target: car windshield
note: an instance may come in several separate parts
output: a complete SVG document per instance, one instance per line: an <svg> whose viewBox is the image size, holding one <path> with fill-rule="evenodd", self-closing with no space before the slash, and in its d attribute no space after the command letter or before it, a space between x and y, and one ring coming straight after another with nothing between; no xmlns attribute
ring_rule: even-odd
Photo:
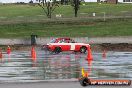
<svg viewBox="0 0 132 88"><path fill-rule="evenodd" d="M49 42L51 43L55 43L56 39L53 39Z"/></svg>

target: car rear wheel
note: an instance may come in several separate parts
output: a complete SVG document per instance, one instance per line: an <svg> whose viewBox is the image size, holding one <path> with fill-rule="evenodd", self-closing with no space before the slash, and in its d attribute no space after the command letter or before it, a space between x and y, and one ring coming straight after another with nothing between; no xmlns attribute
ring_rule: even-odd
<svg viewBox="0 0 132 88"><path fill-rule="evenodd" d="M54 50L54 53L57 54L61 52L61 48L60 47L56 47Z"/></svg>
<svg viewBox="0 0 132 88"><path fill-rule="evenodd" d="M87 48L85 47L81 47L80 50L81 53L86 53Z"/></svg>

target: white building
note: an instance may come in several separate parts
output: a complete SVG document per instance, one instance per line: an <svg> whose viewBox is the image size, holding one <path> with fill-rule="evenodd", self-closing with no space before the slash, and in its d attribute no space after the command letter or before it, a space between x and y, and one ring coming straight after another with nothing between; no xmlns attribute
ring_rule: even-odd
<svg viewBox="0 0 132 88"><path fill-rule="evenodd" d="M132 0L118 0L118 2L123 3L132 3Z"/></svg>

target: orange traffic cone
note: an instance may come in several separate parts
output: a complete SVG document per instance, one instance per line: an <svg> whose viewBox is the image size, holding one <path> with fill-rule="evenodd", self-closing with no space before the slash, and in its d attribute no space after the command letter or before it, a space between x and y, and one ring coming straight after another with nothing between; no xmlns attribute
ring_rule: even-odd
<svg viewBox="0 0 132 88"><path fill-rule="evenodd" d="M102 57L105 58L106 58L106 51L104 50L102 54Z"/></svg>
<svg viewBox="0 0 132 88"><path fill-rule="evenodd" d="M87 60L93 60L92 51L91 53L90 44L87 48L88 53L87 56Z"/></svg>
<svg viewBox="0 0 132 88"><path fill-rule="evenodd" d="M34 60L36 60L36 51L34 51L33 56Z"/></svg>
<svg viewBox="0 0 132 88"><path fill-rule="evenodd" d="M7 48L7 54L9 55L11 53L11 49L9 45Z"/></svg>
<svg viewBox="0 0 132 88"><path fill-rule="evenodd" d="M36 61L36 53L35 48L36 47L32 46L31 53L31 57L33 61Z"/></svg>

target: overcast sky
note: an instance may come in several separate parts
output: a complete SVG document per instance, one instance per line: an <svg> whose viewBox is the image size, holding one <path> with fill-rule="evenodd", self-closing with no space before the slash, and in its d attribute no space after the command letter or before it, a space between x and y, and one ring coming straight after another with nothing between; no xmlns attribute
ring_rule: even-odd
<svg viewBox="0 0 132 88"><path fill-rule="evenodd" d="M0 0L0 2L4 3L8 3L21 2L26 2L27 3L31 0ZM37 0L32 0L35 1Z"/></svg>
<svg viewBox="0 0 132 88"><path fill-rule="evenodd" d="M12 3L19 2L23 2L27 3L31 0L0 0L0 2L5 3ZM97 0L85 0L87 3L87 1L92 2L97 2ZM119 2L124 0L118 0ZM32 0L35 2L36 2L36 0Z"/></svg>
<svg viewBox="0 0 132 88"><path fill-rule="evenodd" d="M4 3L8 3L21 2L26 2L27 3L31 0L0 0L0 2ZM96 0L84 0L87 1L94 2L92 1L97 2L97 0ZM32 0L35 2L37 0Z"/></svg>

